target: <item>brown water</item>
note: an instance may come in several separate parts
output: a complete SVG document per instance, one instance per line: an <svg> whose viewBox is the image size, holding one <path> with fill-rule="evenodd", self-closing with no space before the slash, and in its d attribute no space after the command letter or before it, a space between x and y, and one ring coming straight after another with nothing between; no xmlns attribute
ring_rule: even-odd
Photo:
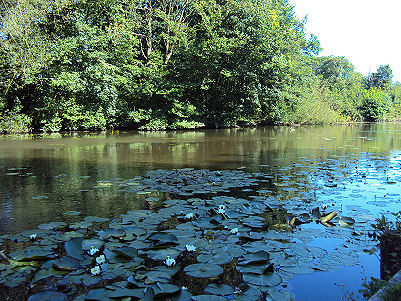
<svg viewBox="0 0 401 301"><path fill-rule="evenodd" d="M266 185L256 192L265 197L271 195L288 203L313 199L317 207L324 203L336 203L336 210L340 210L343 215L351 214L365 221L354 228L357 232L382 214L401 210L401 124L377 124L371 125L297 127L263 127L251 129L236 129L160 132L133 132L54 134L48 135L1 136L0 141L0 235L17 233L53 221L69 221L72 217L63 213L73 210L83 214L114 218L128 211L146 207L146 196L120 189L118 185L112 185L106 189L99 189L99 183L124 183L151 170L185 168L220 170L225 169L239 169L246 172L268 175ZM362 298L357 293L364 278L379 276L379 262L376 256L359 253L360 265L346 266L338 270L297 276L287 283L287 288L295 294L298 300L339 300L352 294L353 301ZM335 252L338 245L345 245L345 241L320 225L311 223L303 225L304 229L319 227L322 235L311 239L310 244ZM338 188L327 185L333 179L338 183Z"/></svg>
<svg viewBox="0 0 401 301"><path fill-rule="evenodd" d="M72 209L86 214L110 217L115 217L127 211L142 207L136 195L122 194L117 191L100 192L93 188L98 181L114 179L129 179L153 169L195 168L216 169L228 169L245 168L245 171L256 172L268 168L278 175L292 164L297 164L301 158L307 157L318 160L350 156L357 157L364 153L380 154L386 156L401 149L401 126L397 124L381 124L375 125L330 126L318 127L263 127L251 129L233 129L165 132L132 132L56 134L37 136L3 136L0 140L0 234L14 233L35 227L39 224L67 218L62 214ZM302 171L302 164L296 169Z"/></svg>

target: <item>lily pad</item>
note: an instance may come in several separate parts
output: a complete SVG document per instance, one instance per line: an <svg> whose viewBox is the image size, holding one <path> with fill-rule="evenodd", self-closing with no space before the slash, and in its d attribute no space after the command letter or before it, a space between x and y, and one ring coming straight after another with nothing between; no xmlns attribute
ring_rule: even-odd
<svg viewBox="0 0 401 301"><path fill-rule="evenodd" d="M82 243L84 239L81 237L77 238L74 238L69 241L67 241L64 245L67 256L69 256L78 260L83 260L84 258L82 255L83 250L82 249Z"/></svg>
<svg viewBox="0 0 401 301"><path fill-rule="evenodd" d="M118 248L113 250L113 252L119 255L127 258L131 258L139 256L138 255L138 250L132 247L124 247L122 248Z"/></svg>
<svg viewBox="0 0 401 301"><path fill-rule="evenodd" d="M219 265L223 265L229 263L233 260L233 258L230 254L224 253L223 254L219 253L217 254L200 254L197 258L198 262L203 263L210 263Z"/></svg>
<svg viewBox="0 0 401 301"><path fill-rule="evenodd" d="M267 273L262 275L249 274L245 274L243 275L243 279L245 282L249 284L253 284L259 286L265 286L270 287L275 286L281 283L283 278L275 273Z"/></svg>
<svg viewBox="0 0 401 301"><path fill-rule="evenodd" d="M225 296L232 295L234 292L234 288L228 285L224 284L220 284L212 283L213 284L209 284L205 289L205 292L212 295Z"/></svg>
<svg viewBox="0 0 401 301"><path fill-rule="evenodd" d="M10 254L9 254L12 259L18 261L25 261L42 260L46 260L51 259L56 257L56 256L54 252L51 248L45 248L38 246L33 246L20 250L16 251Z"/></svg>
<svg viewBox="0 0 401 301"><path fill-rule="evenodd" d="M28 301L64 301L68 300L68 296L60 292L53 290L46 290L33 295L28 298Z"/></svg>
<svg viewBox="0 0 401 301"><path fill-rule="evenodd" d="M84 221L89 223L98 222L105 222L109 220L108 218L104 218L95 216L86 216L84 219Z"/></svg>
<svg viewBox="0 0 401 301"><path fill-rule="evenodd" d="M51 230L63 228L67 226L68 225L64 222L49 222L51 223L44 224L40 224L38 227L39 229L46 230Z"/></svg>
<svg viewBox="0 0 401 301"><path fill-rule="evenodd" d="M268 253L265 251L261 250L253 253L249 253L242 256L242 258L240 258L240 264L243 265L254 264L265 263L269 261L270 257L269 253Z"/></svg>
<svg viewBox="0 0 401 301"><path fill-rule="evenodd" d="M188 275L195 278L213 278L218 276L222 274L224 270L223 269L223 268L218 265L214 264L205 264L199 263L201 264L196 264L188 265L188 266L184 268L184 272Z"/></svg>
<svg viewBox="0 0 401 301"><path fill-rule="evenodd" d="M53 266L55 270L67 271L71 271L79 269L81 266L78 260L71 257L65 256L55 260L53 262Z"/></svg>

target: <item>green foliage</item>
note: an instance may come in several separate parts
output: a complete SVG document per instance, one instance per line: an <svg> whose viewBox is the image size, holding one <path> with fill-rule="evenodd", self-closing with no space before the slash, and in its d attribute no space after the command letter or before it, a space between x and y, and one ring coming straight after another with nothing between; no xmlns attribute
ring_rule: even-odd
<svg viewBox="0 0 401 301"><path fill-rule="evenodd" d="M376 88L387 89L391 86L392 82L392 70L389 65L382 65L378 68L377 72L370 75L365 79L365 88L367 89Z"/></svg>
<svg viewBox="0 0 401 301"><path fill-rule="evenodd" d="M0 133L19 133L30 132L31 128L32 118L22 113L17 112L13 111L14 112L8 112L0 113Z"/></svg>
<svg viewBox="0 0 401 301"><path fill-rule="evenodd" d="M18 98L13 102L13 108L9 109L5 108L4 103L0 101L0 133L17 133L30 132L32 129L32 118L23 113L21 104Z"/></svg>
<svg viewBox="0 0 401 301"><path fill-rule="evenodd" d="M371 122L382 121L386 120L386 115L389 111L391 106L391 100L388 94L380 88L371 88L368 90L363 91L362 98L361 109L360 107L361 114L365 120Z"/></svg>
<svg viewBox="0 0 401 301"><path fill-rule="evenodd" d="M296 18L292 6L285 0L230 0L226 1L180 0L141 1L115 0L89 1L85 0L5 1L0 15L1 33L3 38L0 42L0 96L2 100L1 114L14 110L13 98L21 101L20 112L29 118L33 129L49 131L116 128L162 129L170 128L219 127L266 123L328 123L340 121L397 119L401 112L400 92L391 83L392 70L387 64L367 79L355 72L351 63L343 57L314 57L322 49L316 36L305 37L304 22ZM363 93L365 85L368 90L381 88L391 99L378 92Z"/></svg>
<svg viewBox="0 0 401 301"><path fill-rule="evenodd" d="M368 299L373 296L377 292L387 284L387 281L380 279L378 279L371 276L370 281L364 281L362 285L364 287L358 291L363 295L364 298Z"/></svg>

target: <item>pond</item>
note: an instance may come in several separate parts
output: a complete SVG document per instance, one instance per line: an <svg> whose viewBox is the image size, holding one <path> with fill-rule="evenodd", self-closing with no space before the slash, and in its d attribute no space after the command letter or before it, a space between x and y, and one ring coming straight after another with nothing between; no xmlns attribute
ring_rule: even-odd
<svg viewBox="0 0 401 301"><path fill-rule="evenodd" d="M342 298L362 299L358 292L365 278L378 277L380 272L378 255L368 234L376 217L401 210L400 182L401 178L401 124L376 124L371 125L357 125L280 127L164 132L123 132L4 136L0 139L0 235L7 237L39 227L43 231L55 231L64 227L83 233L97 221L89 216L109 218L109 229L94 233L104 240L101 247L110 265L112 261L106 254L109 249L130 248L127 244L110 246L114 243L122 243L125 239L118 240L106 231L121 229L129 222L135 224L137 243L130 246L159 264L166 254L182 259L182 274L197 278L196 271L212 274L235 260L233 277L243 277L235 283L239 288L242 281L251 287L270 288L263 293L280 298L295 295L297 300L338 300ZM185 250L185 244L193 244L197 249L196 256ZM188 262L181 258L185 252L192 254L192 261ZM210 294L217 290L211 283L205 283ZM146 229L146 235L137 234L138 229ZM127 257L126 251L116 251ZM282 290L275 296L272 290ZM60 227L51 222L62 222ZM158 237L156 245L152 235ZM164 243L160 251L160 238ZM220 252L207 253L221 248ZM248 299L254 292L248 291Z"/></svg>

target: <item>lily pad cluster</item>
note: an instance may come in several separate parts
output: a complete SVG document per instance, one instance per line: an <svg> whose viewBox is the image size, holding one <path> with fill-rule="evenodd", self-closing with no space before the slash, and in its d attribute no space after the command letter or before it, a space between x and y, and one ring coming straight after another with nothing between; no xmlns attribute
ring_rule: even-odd
<svg viewBox="0 0 401 301"><path fill-rule="evenodd" d="M312 184L301 183L284 185L264 173L248 173L242 170L220 171L182 169L178 170L156 170L131 180L98 183L95 188L108 188L117 184L123 192L141 194L152 191L163 192L167 197L157 200L161 205L156 208L130 211L110 221L99 217L85 217L82 221L70 223L56 222L41 225L36 229L7 237L3 244L14 244L17 250L7 253L0 267L0 284L10 290L31 287L32 298L52 298L87 300L123 300L127 298L151 300L155 298L178 300L246 300L293 300L294 296L283 288L286 282L297 275L338 269L343 266L359 264L358 252L372 248L372 244L363 233L369 227L366 218L357 212L351 217L344 215L344 209L336 202L323 202L314 196L328 189L339 191L342 185L320 185L315 192L311 191ZM339 244L331 251L309 244L316 238L339 239ZM66 215L78 216L79 212L69 211ZM234 194L239 188L242 192L241 198ZM44 291L40 289L44 287L52 287ZM291 183L289 175L285 180Z"/></svg>

